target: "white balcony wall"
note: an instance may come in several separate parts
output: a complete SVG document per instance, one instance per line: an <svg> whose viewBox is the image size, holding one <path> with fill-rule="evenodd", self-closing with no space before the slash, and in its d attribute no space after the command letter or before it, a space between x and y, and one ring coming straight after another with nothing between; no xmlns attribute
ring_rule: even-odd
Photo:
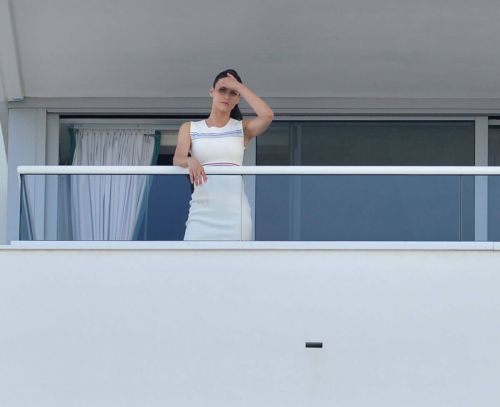
<svg viewBox="0 0 500 407"><path fill-rule="evenodd" d="M24 250L9 246L0 250L0 405L12 407L28 406L251 406L445 406L499 406L500 353L498 349L500 304L500 251L492 250L494 243L476 243L463 250L364 250L360 249L312 250L236 250L164 249L90 250L75 247L64 250ZM305 341L322 341L324 349L305 349Z"/></svg>

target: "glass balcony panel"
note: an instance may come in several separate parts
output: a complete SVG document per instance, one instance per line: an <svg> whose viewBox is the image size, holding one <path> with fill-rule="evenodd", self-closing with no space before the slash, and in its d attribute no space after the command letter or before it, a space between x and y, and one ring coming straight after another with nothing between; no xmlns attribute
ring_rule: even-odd
<svg viewBox="0 0 500 407"><path fill-rule="evenodd" d="M269 176L259 175L257 179L255 231L256 240L335 241L451 241L474 240L474 177L451 176L387 175L323 175Z"/></svg>
<svg viewBox="0 0 500 407"><path fill-rule="evenodd" d="M488 176L487 184L488 186L488 190L487 194L488 200L488 241L500 241L500 176Z"/></svg>
<svg viewBox="0 0 500 407"><path fill-rule="evenodd" d="M209 181L196 196L202 222L219 222L221 230L237 230L236 235L218 234L196 235L196 240L319 241L474 241L474 224L475 184L474 176L436 175L223 175L209 174ZM191 198L191 186L187 175L23 175L21 185L20 240L108 240L179 241L184 239ZM490 224L500 225L500 216L492 209L500 206L500 184L495 177L490 177L489 208ZM43 192L48 184L57 186L57 196L52 196ZM500 234L500 228L490 227L490 239Z"/></svg>
<svg viewBox="0 0 500 407"><path fill-rule="evenodd" d="M33 207L32 202L30 202L31 197L35 194L31 193L28 193L26 182L26 177L28 176L21 175L20 180L21 181L20 188L20 223L19 230L20 240L34 240L33 232L32 227Z"/></svg>
<svg viewBox="0 0 500 407"><path fill-rule="evenodd" d="M488 240L495 241L500 241L500 176L488 176ZM488 166L500 166L500 126L490 126L488 133Z"/></svg>

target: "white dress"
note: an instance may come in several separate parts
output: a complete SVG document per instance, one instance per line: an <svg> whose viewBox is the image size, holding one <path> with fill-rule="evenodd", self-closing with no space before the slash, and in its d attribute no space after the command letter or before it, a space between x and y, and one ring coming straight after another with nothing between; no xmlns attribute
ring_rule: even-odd
<svg viewBox="0 0 500 407"><path fill-rule="evenodd" d="M195 185L191 200L184 240L252 240L252 226L250 206L244 190L242 175L208 175L208 181L199 186ZM191 138L191 155L195 158L204 166L241 166L243 161L244 148L244 138L242 122L231 118L224 127L208 127L205 120L195 122L191 122L190 134Z"/></svg>

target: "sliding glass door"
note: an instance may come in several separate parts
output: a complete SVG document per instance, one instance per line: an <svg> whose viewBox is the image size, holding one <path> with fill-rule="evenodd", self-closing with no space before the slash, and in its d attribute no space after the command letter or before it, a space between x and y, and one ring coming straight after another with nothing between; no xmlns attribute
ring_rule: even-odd
<svg viewBox="0 0 500 407"><path fill-rule="evenodd" d="M256 240L393 241L451 241L474 240L474 177L446 176L303 176L286 177L259 176L256 181L256 199L255 232ZM475 123L471 120L450 121L436 120L338 120L334 121L287 121L274 123L264 136L257 139L257 165L385 166L473 166L475 161Z"/></svg>

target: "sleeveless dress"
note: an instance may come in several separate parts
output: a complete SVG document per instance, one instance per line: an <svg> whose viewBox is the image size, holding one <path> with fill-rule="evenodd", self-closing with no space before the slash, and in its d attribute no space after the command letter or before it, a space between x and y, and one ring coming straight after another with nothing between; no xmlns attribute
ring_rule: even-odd
<svg viewBox="0 0 500 407"><path fill-rule="evenodd" d="M252 226L250 206L244 190L244 183L241 175L209 175L207 182L199 186L195 185L191 199L188 219L186 225L184 240L252 240ZM245 147L242 122L231 118L224 127L208 127L205 120L191 122L190 134L191 138L191 155L195 158L204 166L241 166Z"/></svg>

